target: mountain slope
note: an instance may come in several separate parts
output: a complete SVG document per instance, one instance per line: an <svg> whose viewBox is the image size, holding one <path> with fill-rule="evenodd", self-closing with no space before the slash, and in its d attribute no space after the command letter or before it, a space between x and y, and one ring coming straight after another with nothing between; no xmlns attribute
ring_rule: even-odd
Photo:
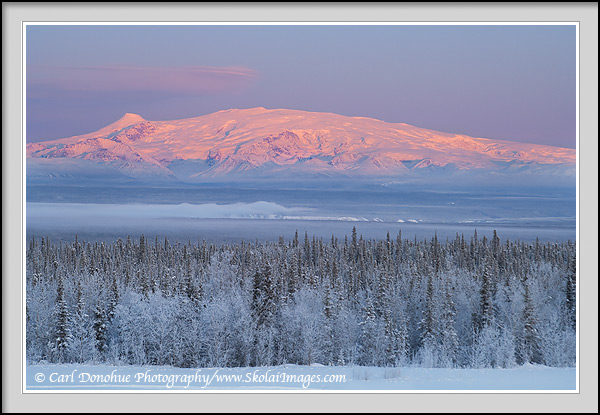
<svg viewBox="0 0 600 415"><path fill-rule="evenodd" d="M199 117L169 121L148 121L136 114L127 114L115 123L89 134L27 145L27 157L31 159L81 159L109 166L130 177L152 177L177 178L186 181L208 181L216 178L293 176L396 177L435 171L445 174L474 171L507 172L530 170L542 174L574 174L575 150L555 147L481 138L438 132L401 123L387 123L376 119L282 109L260 108L225 110Z"/></svg>

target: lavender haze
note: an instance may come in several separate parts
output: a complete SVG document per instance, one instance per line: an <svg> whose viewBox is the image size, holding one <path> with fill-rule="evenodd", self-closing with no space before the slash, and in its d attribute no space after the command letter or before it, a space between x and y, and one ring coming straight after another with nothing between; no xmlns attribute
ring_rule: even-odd
<svg viewBox="0 0 600 415"><path fill-rule="evenodd" d="M364 26L169 26L29 25L26 32L27 142L55 139L94 131L118 119L125 113L137 113L149 120L166 120L193 117L225 109L258 107L284 108L377 118L389 122L401 122L435 130L479 137L576 148L576 30L574 25L432 26L368 25Z"/></svg>

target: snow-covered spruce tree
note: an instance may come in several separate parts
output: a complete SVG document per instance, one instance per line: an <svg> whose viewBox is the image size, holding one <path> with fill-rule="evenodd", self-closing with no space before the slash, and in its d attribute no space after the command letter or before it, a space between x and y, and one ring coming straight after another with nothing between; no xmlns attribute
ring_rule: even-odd
<svg viewBox="0 0 600 415"><path fill-rule="evenodd" d="M436 367L438 363L439 353L438 343L441 338L438 325L438 306L434 281L435 276L431 273L427 276L427 286L425 303L425 307L422 318L419 325L421 334L421 345L419 351L421 358L421 363L426 367Z"/></svg>
<svg viewBox="0 0 600 415"><path fill-rule="evenodd" d="M202 285L195 276L192 267L192 255L188 251L188 245L184 245L183 257L184 265L185 266L183 275L182 284L181 290L188 299L193 302L197 302L201 299L202 295Z"/></svg>
<svg viewBox="0 0 600 415"><path fill-rule="evenodd" d="M52 361L58 363L68 362L70 357L68 352L72 341L71 326L71 316L65 298L65 293L62 274L57 276L57 291L56 302L53 316L54 324L53 337L49 346L52 354Z"/></svg>
<svg viewBox="0 0 600 415"><path fill-rule="evenodd" d="M474 321L475 331L480 331L494 323L494 310L493 291L492 286L493 284L491 272L491 265L489 260L484 267L481 278L480 301L480 306L477 314L475 314L473 319Z"/></svg>
<svg viewBox="0 0 600 415"><path fill-rule="evenodd" d="M362 310L363 315L360 323L359 350L359 355L358 364L365 366L378 366L385 356L384 351L385 349L382 344L383 338L383 331L380 322L380 320L377 316L372 294L370 293L365 293L364 306Z"/></svg>
<svg viewBox="0 0 600 415"><path fill-rule="evenodd" d="M258 366L270 365L275 351L272 347L275 341L273 328L275 315L277 310L277 302L275 288L275 283L272 268L270 263L267 261L254 273L253 282L252 309L255 329L255 360L254 364Z"/></svg>
<svg viewBox="0 0 600 415"><path fill-rule="evenodd" d="M389 269L384 269L377 273L376 292L376 307L378 318L382 321L384 334L382 341L385 355L383 357L382 361L384 365L393 367L403 360L405 352L405 337L403 331L401 316L397 316L392 297L396 287L392 283L392 277ZM389 244L387 249L381 251L382 259L383 263L389 267L389 257L390 253Z"/></svg>
<svg viewBox="0 0 600 415"><path fill-rule="evenodd" d="M440 364L447 367L453 367L457 364L459 341L455 326L456 320L457 309L453 299L453 289L451 286L450 276L446 276L446 280L444 283L443 302L440 323L440 329L441 333L440 346L441 351L440 355Z"/></svg>
<svg viewBox="0 0 600 415"><path fill-rule="evenodd" d="M576 262L575 258L571 258L569 268L566 274L567 275L566 288L566 311L567 319L573 330L576 328Z"/></svg>
<svg viewBox="0 0 600 415"><path fill-rule="evenodd" d="M100 361L105 360L108 349L108 321L107 312L99 302L94 310L93 328L95 336L95 344L98 354Z"/></svg>
<svg viewBox="0 0 600 415"><path fill-rule="evenodd" d="M73 362L80 363L86 363L92 361L94 357L95 343L93 323L87 312L87 307L80 279L77 283L75 299L76 303L72 318L71 332L72 340L69 345L69 353Z"/></svg>
<svg viewBox="0 0 600 415"><path fill-rule="evenodd" d="M336 316L334 301L334 296L332 284L330 277L326 277L326 279L323 283L323 313L325 317L324 321L325 323L322 329L322 352L324 359L324 364L333 365L335 360L334 343L333 321Z"/></svg>
<svg viewBox="0 0 600 415"><path fill-rule="evenodd" d="M481 274L479 296L479 304L473 316L473 323L472 334L473 340L471 350L470 365L474 367L479 367L484 368L496 366L495 353L499 334L494 309L495 305L492 286L493 284L491 267L492 268L493 257L490 254L485 261ZM484 255L487 250L483 249Z"/></svg>
<svg viewBox="0 0 600 415"><path fill-rule="evenodd" d="M276 310L276 299L274 279L273 277L272 268L269 262L265 262L261 269L257 270L254 275L253 286L253 295L252 308L254 313L257 326L262 327L271 324Z"/></svg>
<svg viewBox="0 0 600 415"><path fill-rule="evenodd" d="M527 277L524 283L524 294L523 323L523 329L522 360L526 363L543 364L542 349L541 351L542 340L540 337L538 326L539 324L536 309L532 299L529 281ZM539 254L536 248L536 259Z"/></svg>
<svg viewBox="0 0 600 415"><path fill-rule="evenodd" d="M115 274L111 274L110 285L107 290L108 292L107 308L106 312L109 323L114 317L114 312L117 305L119 301L119 291Z"/></svg>

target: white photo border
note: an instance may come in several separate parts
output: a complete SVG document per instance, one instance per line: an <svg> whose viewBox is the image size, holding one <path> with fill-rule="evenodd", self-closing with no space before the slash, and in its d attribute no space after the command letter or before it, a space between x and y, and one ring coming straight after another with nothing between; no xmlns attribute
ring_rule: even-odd
<svg viewBox="0 0 600 415"><path fill-rule="evenodd" d="M66 394L53 395L21 395L23 335L22 331L23 265L17 258L22 259L25 241L24 226L24 165L23 161L25 104L20 87L24 81L21 77L24 60L21 41L23 22L85 22L89 24L130 24L136 20L154 24L180 24L182 17L195 20L187 24L285 24L333 24L388 23L419 24L479 24L487 22L513 24L550 24L579 22L580 58L579 74L584 86L578 96L579 116L578 135L578 241L577 245L578 275L597 276L597 236L590 231L597 230L597 156L597 5L548 4L544 5L462 4L354 4L350 6L330 5L270 5L160 4L144 5L93 3L75 6L57 3L45 5L3 5L3 119L4 188L3 209L3 257L4 319L3 376L3 394L11 396L10 405L18 403L33 411L31 404L44 411L61 407L41 403L48 400L57 404L68 395L70 408L82 410L76 403L104 402L101 396ZM330 401L326 406L316 405L323 410L343 410L374 409L371 399L376 399L391 411L430 409L466 411L459 399L466 395L454 392L440 395L434 401L422 395L368 396L339 395L337 391L326 395L238 395L235 400L227 399L227 394L201 396L203 408L209 400L217 404L210 407L213 411L225 410L233 404L242 409L252 408L241 401L257 402L256 410L265 411L265 398L269 399L269 407L282 411L299 409L293 402L312 405L314 401ZM578 313L585 316L586 331L578 336L578 397L597 390L597 279L584 280L584 290L578 280ZM496 409L520 401L530 401L519 410L557 410L561 407L573 411L573 399L565 395L559 400L560 395L514 394L509 400L486 392L470 396L468 409L479 410L486 407ZM110 402L121 401L130 403L111 409L152 411L161 408L172 409L172 398L166 395L140 396L134 392L131 400L124 394L114 394ZM188 410L198 410L199 397L178 395L177 403L192 403ZM579 226L584 217L585 225L582 230ZM459 403L456 407L443 401ZM533 397L538 397L539 403L534 403ZM118 22L109 19L118 16ZM20 106L7 104L20 102Z"/></svg>

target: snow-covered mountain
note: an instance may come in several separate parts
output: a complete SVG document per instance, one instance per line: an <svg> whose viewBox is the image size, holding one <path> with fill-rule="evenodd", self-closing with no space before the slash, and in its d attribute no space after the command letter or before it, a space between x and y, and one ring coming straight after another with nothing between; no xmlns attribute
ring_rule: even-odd
<svg viewBox="0 0 600 415"><path fill-rule="evenodd" d="M507 173L528 171L537 174L574 175L576 155L573 149L472 137L435 131L400 123L389 123L370 118L283 109L231 109L193 118L168 121L149 121L136 114L126 114L119 120L95 132L56 140L27 144L28 165L39 175L39 170L60 169L66 159L86 160L80 166L98 163L131 178L167 178L202 182L219 179L250 177L399 177L435 172L445 175L471 171L502 172Z"/></svg>

